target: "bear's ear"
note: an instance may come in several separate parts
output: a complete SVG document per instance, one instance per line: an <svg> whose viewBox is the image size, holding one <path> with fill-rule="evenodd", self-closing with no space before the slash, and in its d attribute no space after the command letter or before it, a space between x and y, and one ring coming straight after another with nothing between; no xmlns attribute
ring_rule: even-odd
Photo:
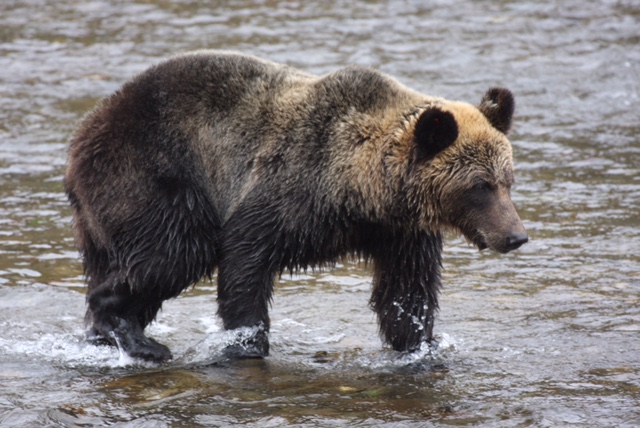
<svg viewBox="0 0 640 428"><path fill-rule="evenodd" d="M513 94L507 88L491 88L486 93L482 99L478 108L485 116L494 128L506 135L510 129L515 106Z"/></svg>
<svg viewBox="0 0 640 428"><path fill-rule="evenodd" d="M416 124L414 135L417 148L417 160L431 159L443 150L450 146L458 138L458 125L453 115L449 112L443 111L437 107L433 107L423 112L420 116Z"/></svg>

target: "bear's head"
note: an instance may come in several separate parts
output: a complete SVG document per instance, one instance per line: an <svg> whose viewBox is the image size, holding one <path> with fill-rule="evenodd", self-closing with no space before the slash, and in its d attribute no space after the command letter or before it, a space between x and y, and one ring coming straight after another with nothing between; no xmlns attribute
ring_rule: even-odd
<svg viewBox="0 0 640 428"><path fill-rule="evenodd" d="M512 202L510 192L514 179L511 145L506 136L510 128L514 109L514 99L510 91L502 88L491 88L477 107L465 103L440 100L427 107L418 117L413 132L413 157L409 182L416 193L409 195L419 201L422 223L437 228L445 227L459 231L481 250L487 248L503 253L516 249L529 240L528 236Z"/></svg>

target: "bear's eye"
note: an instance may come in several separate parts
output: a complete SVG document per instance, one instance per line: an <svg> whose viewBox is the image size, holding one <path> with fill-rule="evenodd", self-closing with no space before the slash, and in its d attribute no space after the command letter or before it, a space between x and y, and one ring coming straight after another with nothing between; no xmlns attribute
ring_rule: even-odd
<svg viewBox="0 0 640 428"><path fill-rule="evenodd" d="M483 179L477 179L473 187L475 191L479 191L488 192L494 190L494 186L489 182Z"/></svg>

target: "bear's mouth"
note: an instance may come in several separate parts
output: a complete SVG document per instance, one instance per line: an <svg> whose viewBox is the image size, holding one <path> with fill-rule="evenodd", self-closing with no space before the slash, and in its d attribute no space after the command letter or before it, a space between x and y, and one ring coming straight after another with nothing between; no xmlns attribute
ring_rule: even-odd
<svg viewBox="0 0 640 428"><path fill-rule="evenodd" d="M477 230L473 230L469 233L464 233L466 240L477 247L479 251L486 249L489 247L487 243L481 233Z"/></svg>

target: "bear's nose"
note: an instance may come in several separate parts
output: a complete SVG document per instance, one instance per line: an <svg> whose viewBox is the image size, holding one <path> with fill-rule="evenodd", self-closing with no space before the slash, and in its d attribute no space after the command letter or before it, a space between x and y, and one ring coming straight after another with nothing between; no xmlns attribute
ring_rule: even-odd
<svg viewBox="0 0 640 428"><path fill-rule="evenodd" d="M506 247L507 251L511 251L516 249L528 241L528 235L525 233L514 233L506 238Z"/></svg>

